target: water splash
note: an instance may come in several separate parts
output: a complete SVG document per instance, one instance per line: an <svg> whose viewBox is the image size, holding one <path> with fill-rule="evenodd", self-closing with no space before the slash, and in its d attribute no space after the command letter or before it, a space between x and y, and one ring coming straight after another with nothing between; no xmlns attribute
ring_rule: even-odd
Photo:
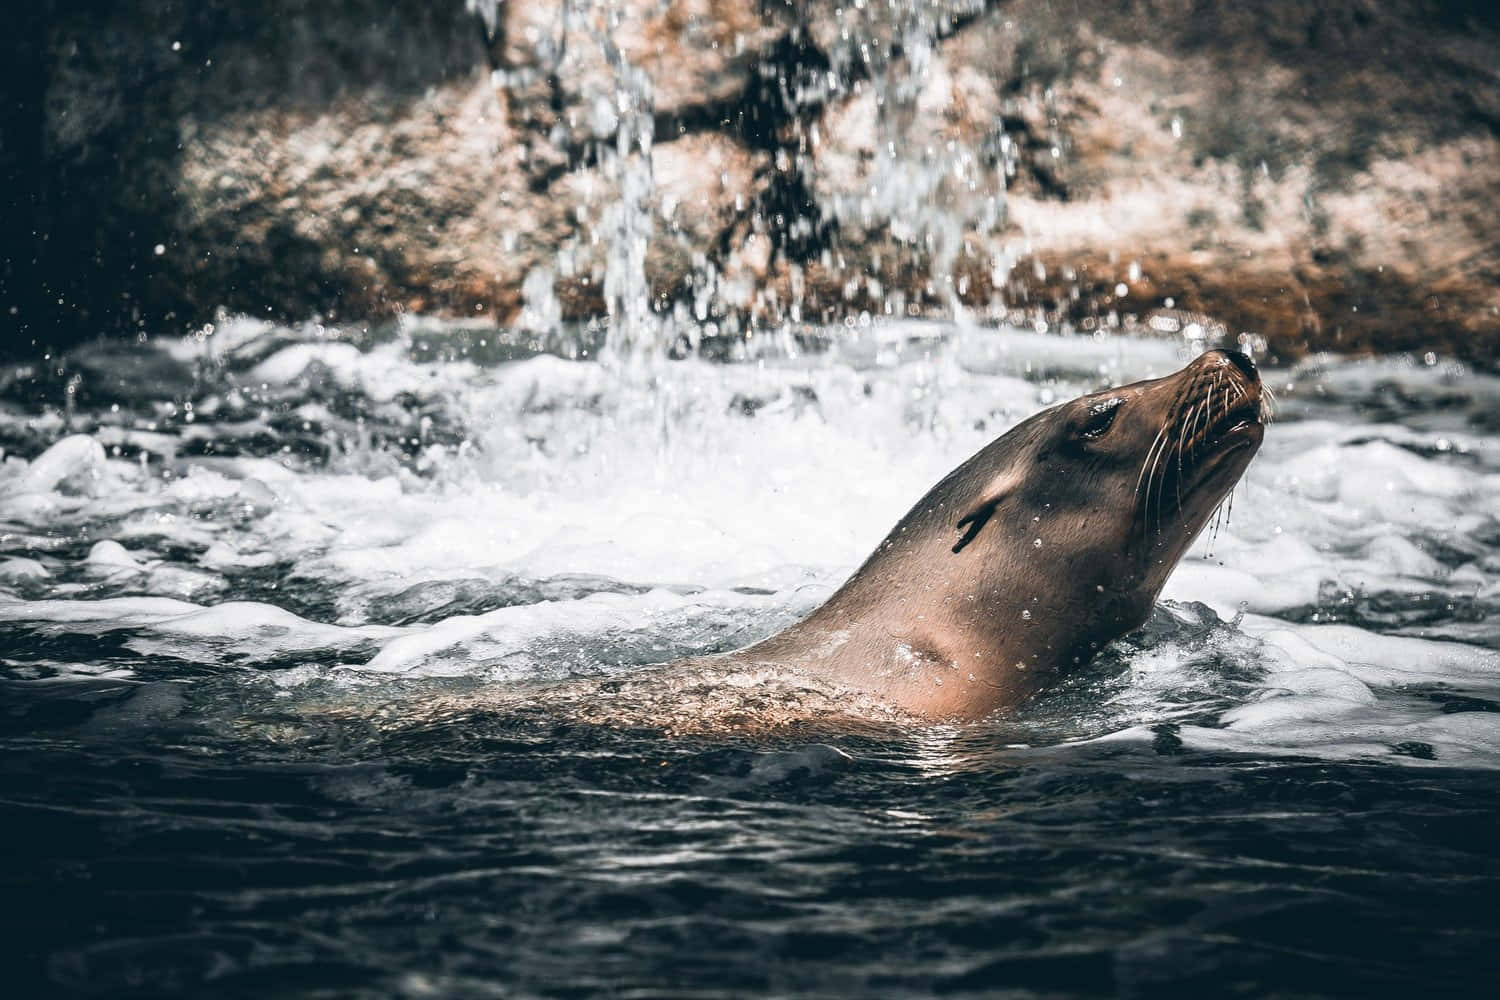
<svg viewBox="0 0 1500 1000"><path fill-rule="evenodd" d="M648 350L661 347L651 305L651 291L646 273L646 260L654 227L652 153L654 135L652 82L645 70L631 64L612 38L627 13L616 0L590 4L585 14L585 22L611 73L611 92L593 95L595 135L612 135L613 143L601 140L599 146L602 174L616 185L617 197L603 212L602 227L606 241L604 287L605 302L610 324L606 358L616 365L628 365Z"/></svg>
<svg viewBox="0 0 1500 1000"><path fill-rule="evenodd" d="M834 81L844 81L829 98L845 98L842 110L830 119L830 128L867 132L865 142L846 135L844 143L865 150L869 160L856 169L863 173L863 183L847 194L823 193L823 205L832 217L866 231L885 230L893 240L926 265L928 293L942 303L953 320L964 320L960 297L969 291L955 267L967 234L987 235L1004 222L1007 169L1014 173L1014 148L1000 127L980 139L1000 152L977 149L974 139L945 126L944 118L961 86L933 53L941 38L950 33L955 22L982 12L983 3L935 0L913 3L890 2L852 4L839 17L841 44L833 49ZM894 290L884 297L887 313L900 316L907 306L905 292Z"/></svg>
<svg viewBox="0 0 1500 1000"><path fill-rule="evenodd" d="M928 314L934 307L962 322L974 279L999 288L1009 268L1010 252L975 265L963 256L993 253L988 237L1004 220L1006 174L1016 155L996 112L977 116L994 123L978 134L949 120L968 85L952 75L936 50L959 22L982 11L983 3L948 0L858 2L840 10L831 37L820 20L796 13L786 36L762 52L743 99L756 101L756 124L743 123L746 156L770 161L752 168L755 190L735 197L734 215L716 252L695 252L677 288L653 291L647 279L648 260L670 233L657 233L658 192L654 168L655 86L636 42L654 32L683 32L666 7L640 7L613 0L570 0L557 10L561 23L540 31L532 42L536 68L576 62L579 105L554 130L562 146L586 132L589 149L578 214L592 247L563 247L556 270L566 277L597 249L610 362L626 368L636 355L695 352L706 342L723 355L796 356L798 330L812 318L804 308L811 271L820 283L840 275L850 316ZM876 269L870 274L847 272L838 241L873 243ZM501 85L531 86L540 68L496 72ZM471 3L491 34L497 9ZM832 174L851 174L829 189L823 182ZM590 58L576 56L580 44L591 47Z"/></svg>

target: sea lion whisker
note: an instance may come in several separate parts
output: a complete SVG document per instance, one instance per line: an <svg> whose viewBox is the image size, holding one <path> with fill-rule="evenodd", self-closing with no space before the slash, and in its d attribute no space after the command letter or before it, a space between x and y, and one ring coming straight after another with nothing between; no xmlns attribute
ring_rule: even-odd
<svg viewBox="0 0 1500 1000"><path fill-rule="evenodd" d="M1143 461L1135 489L1135 494L1138 498L1141 494L1141 487L1146 475L1147 468L1151 464L1152 456L1163 437L1167 433L1168 425L1164 423L1152 443Z"/></svg>
<svg viewBox="0 0 1500 1000"><path fill-rule="evenodd" d="M1170 445L1170 441L1166 436L1171 427L1170 423L1164 423L1148 452L1142 471L1145 485L1145 491L1141 498L1141 505L1143 528L1143 540L1149 543L1151 531L1150 506L1152 484L1161 457ZM1141 482L1138 477L1137 491L1139 494Z"/></svg>
<svg viewBox="0 0 1500 1000"><path fill-rule="evenodd" d="M1222 526L1227 523L1226 506L1226 499L1221 499L1215 508L1213 515L1208 554L1211 558Z"/></svg>
<svg viewBox="0 0 1500 1000"><path fill-rule="evenodd" d="M1209 401L1206 397L1195 409L1193 414L1192 437L1190 444L1190 457L1196 460L1197 450L1202 441L1199 435L1200 429L1207 429L1209 413L1208 411Z"/></svg>
<svg viewBox="0 0 1500 1000"><path fill-rule="evenodd" d="M1176 427L1180 430L1181 421L1179 418L1186 399L1191 389L1191 382L1179 388L1174 394L1158 435L1158 439ZM1152 448L1148 449L1147 462L1151 460L1157 443L1154 439ZM1180 452L1182 439L1179 435L1178 446ZM1170 448L1170 442L1165 446ZM1149 491L1149 479L1147 485Z"/></svg>
<svg viewBox="0 0 1500 1000"><path fill-rule="evenodd" d="M1181 502L1180 483L1183 473L1184 449L1186 449L1186 460L1190 463L1194 460L1196 451L1195 435L1198 423L1198 415L1199 405L1190 403L1187 415L1182 419L1179 433L1177 451L1178 456L1177 469L1178 482L1177 487L1179 507Z"/></svg>
<svg viewBox="0 0 1500 1000"><path fill-rule="evenodd" d="M1151 476L1147 480L1147 502L1146 513L1149 532L1150 492L1154 481L1156 485L1156 529L1158 533L1162 530L1167 470L1163 465L1163 460L1172 448L1171 434L1176 436L1177 468L1173 481L1178 507L1181 507L1181 481L1183 477L1183 446L1192 442L1187 425L1196 407L1188 397L1192 387L1190 383L1177 394L1163 427L1168 436L1161 450L1154 456ZM1182 417L1183 406L1187 407L1188 417ZM1162 474L1160 480L1156 482L1156 474L1159 470Z"/></svg>
<svg viewBox="0 0 1500 1000"><path fill-rule="evenodd" d="M1187 463L1196 462L1198 443L1198 431L1203 404L1199 401L1190 408L1188 416L1184 419L1179 442L1179 459L1185 447ZM1179 477L1182 473L1181 462L1179 462Z"/></svg>
<svg viewBox="0 0 1500 1000"><path fill-rule="evenodd" d="M1196 458L1196 437L1198 422L1198 408L1193 406L1179 431L1177 447L1177 472L1174 485L1178 507L1182 506L1181 484L1184 474L1184 451L1186 451L1186 462L1190 465Z"/></svg>
<svg viewBox="0 0 1500 1000"><path fill-rule="evenodd" d="M1143 541L1149 539L1149 477L1156 449L1163 439L1166 429L1164 426L1158 433L1147 453L1143 461L1141 471L1137 482L1136 497L1142 524L1142 535Z"/></svg>
<svg viewBox="0 0 1500 1000"><path fill-rule="evenodd" d="M1217 387L1219 391L1218 398L1220 409L1216 416L1211 411L1208 426L1209 430L1220 423L1224 417L1228 415L1232 407L1230 392L1231 386L1226 385L1227 377L1220 374Z"/></svg>
<svg viewBox="0 0 1500 1000"><path fill-rule="evenodd" d="M1156 533L1160 533L1164 525L1163 520L1164 492L1166 481L1166 471L1163 465L1163 461L1170 448L1170 438L1159 452L1153 464L1152 476L1148 478L1148 516L1149 514L1149 494L1152 481L1156 481ZM1158 480L1156 475L1159 470L1162 474Z"/></svg>

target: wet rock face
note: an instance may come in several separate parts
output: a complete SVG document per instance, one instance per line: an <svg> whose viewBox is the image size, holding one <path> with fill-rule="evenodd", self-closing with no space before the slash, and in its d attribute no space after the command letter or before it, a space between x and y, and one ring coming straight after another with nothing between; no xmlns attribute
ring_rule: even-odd
<svg viewBox="0 0 1500 1000"><path fill-rule="evenodd" d="M956 307L1077 325L1142 320L1163 307L1204 312L1290 356L1311 348L1437 350L1491 363L1500 344L1500 143L1500 18L1487 4L1077 2L1063 15L1043 0L912 5L618 0L516 3L277 2L256 6L135 0L110 6L45 1L26 10L1 45L22 86L0 114L0 238L0 348L18 354L107 332L164 332L208 321L218 309L297 318L365 319L412 311L525 323L537 290L552 282L565 319L621 308L621 271L644 270L639 297L742 332L787 321L829 321L856 311L942 315ZM645 256L610 254L634 239Z"/></svg>

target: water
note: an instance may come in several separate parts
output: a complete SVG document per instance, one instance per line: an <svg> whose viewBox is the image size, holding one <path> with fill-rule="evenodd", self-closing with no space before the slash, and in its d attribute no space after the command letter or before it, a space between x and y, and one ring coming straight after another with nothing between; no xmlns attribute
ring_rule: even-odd
<svg viewBox="0 0 1500 1000"><path fill-rule="evenodd" d="M805 332L802 349L730 366L691 361L615 369L534 352L552 345L479 324L290 329L231 319L188 338L106 348L4 377L0 415L0 879L9 969L20 995L190 996L965 995L1472 993L1497 972L1500 787L1500 381L1444 362L1322 359L1266 374L1280 412L1217 537L1199 540L1149 624L1028 705L966 727L798 716L796 698L652 671L652 663L753 642L818 605L932 481L1038 407L1099 385L1165 373L1186 359L1178 339L1079 338L901 322Z"/></svg>

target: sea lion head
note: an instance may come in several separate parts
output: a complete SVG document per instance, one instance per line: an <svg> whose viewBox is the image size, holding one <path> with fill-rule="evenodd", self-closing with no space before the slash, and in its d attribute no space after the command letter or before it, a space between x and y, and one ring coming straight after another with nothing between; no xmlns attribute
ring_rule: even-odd
<svg viewBox="0 0 1500 1000"><path fill-rule="evenodd" d="M1253 362L1240 352L1208 351L1174 374L1090 394L1040 412L1013 428L945 477L909 512L849 582L800 630L803 643L836 634L849 634L845 678L874 666L871 687L907 707L931 714L973 716L1028 695L1049 672L1085 662L1104 644L1145 622L1171 570L1226 498L1263 440L1266 403ZM881 640L902 654L894 661L880 650Z"/></svg>
<svg viewBox="0 0 1500 1000"><path fill-rule="evenodd" d="M1086 395L1034 416L959 469L995 463L1000 467L955 523L954 555L978 545L973 557L1013 572L1007 579L1030 583L1032 604L1069 615L1073 623L1120 634L1145 622L1170 572L1231 491L1263 440L1265 401L1254 362L1240 352L1210 351L1172 375Z"/></svg>

